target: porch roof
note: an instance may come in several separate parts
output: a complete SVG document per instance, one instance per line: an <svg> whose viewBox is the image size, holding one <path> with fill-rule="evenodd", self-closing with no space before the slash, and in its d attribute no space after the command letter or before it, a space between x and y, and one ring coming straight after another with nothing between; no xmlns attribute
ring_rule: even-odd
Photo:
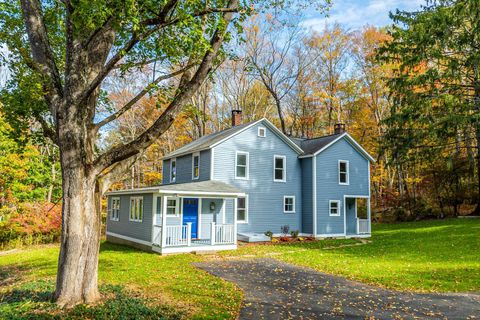
<svg viewBox="0 0 480 320"><path fill-rule="evenodd" d="M244 192L226 183L212 180L208 180L206 181L173 184L156 186L143 188L131 189L108 192L107 195L123 195L127 194L150 193L172 194L182 196L192 196L215 197L240 197L245 196Z"/></svg>

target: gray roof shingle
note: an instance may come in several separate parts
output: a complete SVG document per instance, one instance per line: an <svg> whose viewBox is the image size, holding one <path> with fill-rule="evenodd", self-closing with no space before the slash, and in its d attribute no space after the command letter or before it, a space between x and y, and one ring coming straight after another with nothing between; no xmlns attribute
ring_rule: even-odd
<svg viewBox="0 0 480 320"><path fill-rule="evenodd" d="M334 134L311 139L306 139L302 140L300 146L304 152L305 155L309 155L313 154L327 145L336 139L340 137L343 133L341 134Z"/></svg>

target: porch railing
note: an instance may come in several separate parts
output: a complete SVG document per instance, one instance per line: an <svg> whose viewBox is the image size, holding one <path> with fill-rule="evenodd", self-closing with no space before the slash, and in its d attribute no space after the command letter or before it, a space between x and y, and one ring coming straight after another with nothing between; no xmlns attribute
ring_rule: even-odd
<svg viewBox="0 0 480 320"><path fill-rule="evenodd" d="M233 244L235 240L234 233L234 225L232 224L216 224L218 225L214 225L215 233L214 231L215 237L214 243L217 244Z"/></svg>
<svg viewBox="0 0 480 320"><path fill-rule="evenodd" d="M370 233L370 221L367 219L357 219L357 226L358 234L363 234Z"/></svg>
<svg viewBox="0 0 480 320"><path fill-rule="evenodd" d="M161 237L162 227L159 225L154 225L153 228L153 244L159 246L161 246Z"/></svg>
<svg viewBox="0 0 480 320"><path fill-rule="evenodd" d="M183 225L179 226L166 226L165 229L165 246L167 247L180 246L185 246L190 245L191 236L188 234L190 233L187 227L192 226L190 225Z"/></svg>

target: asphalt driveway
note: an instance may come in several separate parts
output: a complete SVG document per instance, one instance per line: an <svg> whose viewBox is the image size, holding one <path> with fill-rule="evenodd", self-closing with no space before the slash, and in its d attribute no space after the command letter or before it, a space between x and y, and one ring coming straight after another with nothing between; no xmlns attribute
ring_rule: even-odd
<svg viewBox="0 0 480 320"><path fill-rule="evenodd" d="M480 319L480 296L472 294L420 294L400 292L384 289L345 279L341 277L320 273L310 269L295 266L272 259L253 259L233 261L217 261L201 263L195 265L214 275L235 283L243 290L245 295L239 319Z"/></svg>

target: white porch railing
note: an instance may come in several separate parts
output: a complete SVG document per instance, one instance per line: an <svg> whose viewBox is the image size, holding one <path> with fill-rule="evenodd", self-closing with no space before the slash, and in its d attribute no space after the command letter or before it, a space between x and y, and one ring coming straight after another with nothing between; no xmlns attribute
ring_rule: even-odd
<svg viewBox="0 0 480 320"><path fill-rule="evenodd" d="M190 245L191 236L189 236L188 228L189 226L191 231L191 224L188 225L174 226L166 226L165 229L165 246L168 247L179 246L183 246Z"/></svg>
<svg viewBox="0 0 480 320"><path fill-rule="evenodd" d="M162 227L158 225L154 225L153 228L153 244L159 246L161 246L161 237Z"/></svg>
<svg viewBox="0 0 480 320"><path fill-rule="evenodd" d="M357 219L357 228L358 234L365 234L370 233L370 221L367 219Z"/></svg>
<svg viewBox="0 0 480 320"><path fill-rule="evenodd" d="M217 244L233 244L235 240L234 233L234 225L232 224L217 224L219 225L215 225L215 239L214 243Z"/></svg>

